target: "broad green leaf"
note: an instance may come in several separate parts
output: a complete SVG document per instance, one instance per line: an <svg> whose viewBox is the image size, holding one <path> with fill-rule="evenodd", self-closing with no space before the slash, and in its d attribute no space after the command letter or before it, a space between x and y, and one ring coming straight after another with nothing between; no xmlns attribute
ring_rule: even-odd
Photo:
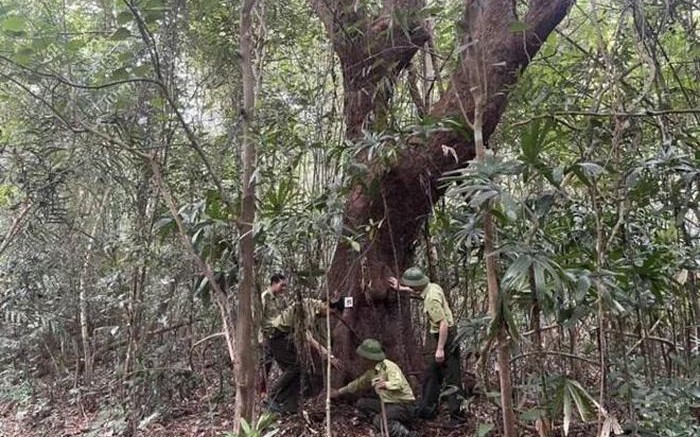
<svg viewBox="0 0 700 437"><path fill-rule="evenodd" d="M112 80L116 81L125 80L129 78L129 74L127 70L127 69L122 67L112 71L111 78Z"/></svg>
<svg viewBox="0 0 700 437"><path fill-rule="evenodd" d="M574 380L569 380L572 386L591 404L596 408L600 409L600 406L596 400L590 395L578 381Z"/></svg>
<svg viewBox="0 0 700 437"><path fill-rule="evenodd" d="M499 195L498 191L492 190L484 191L473 197L469 205L473 208L478 208L482 207L485 202Z"/></svg>
<svg viewBox="0 0 700 437"><path fill-rule="evenodd" d="M576 405L576 407L582 420L587 421L592 413L587 397L587 393L584 394L579 391L577 387L570 383L567 386L572 398Z"/></svg>
<svg viewBox="0 0 700 437"><path fill-rule="evenodd" d="M151 24L155 23L160 20L163 19L165 10L161 9L152 8L144 11L144 20L147 24Z"/></svg>
<svg viewBox="0 0 700 437"><path fill-rule="evenodd" d="M515 221L518 215L517 212L517 204L514 198L509 194L504 192L500 197L501 203L503 205L503 209L507 218L511 221Z"/></svg>
<svg viewBox="0 0 700 437"><path fill-rule="evenodd" d="M2 21L2 29L6 31L18 33L24 31L27 25L26 17L18 16L11 16Z"/></svg>
<svg viewBox="0 0 700 437"><path fill-rule="evenodd" d="M579 301L583 298L591 286L591 280L587 273L578 277L576 285L576 300Z"/></svg>
<svg viewBox="0 0 700 437"><path fill-rule="evenodd" d="M110 38L114 41L120 41L125 40L131 37L131 33L128 28L123 27L121 27L115 31L111 36Z"/></svg>
<svg viewBox="0 0 700 437"><path fill-rule="evenodd" d="M484 437L489 434L494 427L494 425L490 423L480 423L477 429L477 436L480 437Z"/></svg>
<svg viewBox="0 0 700 437"><path fill-rule="evenodd" d="M519 283L522 283L527 280L529 273L529 268L532 263L532 258L527 254L523 254L518 257L509 267L502 279L502 282L509 288L517 288Z"/></svg>
<svg viewBox="0 0 700 437"><path fill-rule="evenodd" d="M132 21L133 19L133 15L130 11L126 10L121 12L117 15L117 22L119 25L123 25L128 23Z"/></svg>

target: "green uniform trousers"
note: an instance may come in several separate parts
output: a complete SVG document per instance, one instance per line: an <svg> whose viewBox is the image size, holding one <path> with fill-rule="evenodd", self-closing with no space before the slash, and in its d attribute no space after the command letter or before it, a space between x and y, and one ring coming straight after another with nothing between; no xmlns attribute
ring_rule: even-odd
<svg viewBox="0 0 700 437"><path fill-rule="evenodd" d="M408 403L385 403L385 411L387 418L387 424L390 437L407 437L412 435L406 425L414 416L415 405L412 402ZM381 401L376 397L370 398L362 398L357 401L356 406L358 410L372 418L373 425L377 430L381 430L382 426Z"/></svg>
<svg viewBox="0 0 700 437"><path fill-rule="evenodd" d="M427 360L427 367L424 374L422 388L422 394L417 413L419 417L426 419L432 419L436 417L440 395L444 386L446 391L450 392L446 397L450 414L454 419L463 419L460 408L464 393L462 384L461 363L460 351L458 345L452 343L456 330L450 328L445 346L445 359L441 364L435 361L434 353L438 338L438 334L431 334L432 344L428 345L429 354Z"/></svg>

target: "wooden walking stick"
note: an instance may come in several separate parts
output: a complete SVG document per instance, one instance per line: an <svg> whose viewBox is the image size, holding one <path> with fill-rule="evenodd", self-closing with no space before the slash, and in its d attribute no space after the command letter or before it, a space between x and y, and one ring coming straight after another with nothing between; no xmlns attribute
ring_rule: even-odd
<svg viewBox="0 0 700 437"><path fill-rule="evenodd" d="M382 420L382 429L381 433L383 436L390 437L388 426L388 423L386 413L385 404L382 398L380 396L380 401Z"/></svg>

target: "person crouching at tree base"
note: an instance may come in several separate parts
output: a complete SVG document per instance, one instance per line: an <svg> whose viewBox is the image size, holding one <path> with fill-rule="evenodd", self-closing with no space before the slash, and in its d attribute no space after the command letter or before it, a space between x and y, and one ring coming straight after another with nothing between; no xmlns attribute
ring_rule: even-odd
<svg viewBox="0 0 700 437"><path fill-rule="evenodd" d="M303 369L295 341L295 334L299 333L303 342L322 357L329 359L335 368L342 368L342 363L334 357L317 341L313 338L311 331L317 319L327 317L332 313L343 312L345 302L341 299L328 305L323 300L308 298L304 298L299 302L285 309L271 321L271 329L267 331L269 344L274 359L283 372L280 378L273 384L268 393L268 411L283 414L297 412L300 395L310 395L310 389L311 373Z"/></svg>
<svg viewBox="0 0 700 437"><path fill-rule="evenodd" d="M456 334L453 316L442 288L433 282L417 267L411 267L404 272L399 283L395 277L389 278L390 285L399 291L411 293L412 296L423 300L423 310L426 314L429 326L429 344L434 343L434 348L430 347L422 387L422 396L416 414L421 418L430 420L436 417L440 395L444 383L445 391L451 393L446 396L451 417L450 424L455 426L467 420L460 409L464 393L462 384L460 350L459 345L453 341Z"/></svg>
<svg viewBox="0 0 700 437"><path fill-rule="evenodd" d="M356 407L364 414L373 415L372 423L379 430L383 430L382 402L384 405L385 423L390 437L414 437L418 435L416 432L407 430L406 423L414 417L414 396L410 386L398 365L386 358L379 341L372 339L365 339L355 351L362 358L363 364L366 370L362 375L342 388L330 391L330 398L336 398L345 394L354 394L370 388L374 388L376 396L361 398L356 402Z"/></svg>

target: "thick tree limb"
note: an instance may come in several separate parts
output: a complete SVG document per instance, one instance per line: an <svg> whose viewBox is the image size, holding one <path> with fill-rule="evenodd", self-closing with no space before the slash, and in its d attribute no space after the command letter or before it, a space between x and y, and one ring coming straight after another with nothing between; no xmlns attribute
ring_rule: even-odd
<svg viewBox="0 0 700 437"><path fill-rule="evenodd" d="M532 1L525 18L528 31L514 33L511 29L516 20L511 1L504 0L483 2L469 1L464 15L468 26L460 67L454 71L448 89L431 111L431 117L438 119L454 119L466 126L470 125L474 109L473 90L480 83L472 66L480 63L484 66L483 77L487 78L483 133L486 142L494 131L505 109L507 96L522 70L527 66L548 36L566 15L574 0ZM372 276L375 287L373 294L382 299L387 288L379 278L386 277L394 265L404 268L409 258L411 246L435 202L440 196L439 179L444 172L463 166L475 156L472 136L455 129L433 135L427 143L416 142L401 152L396 165L377 177L384 192L380 195L356 188L346 212L346 224L351 230L372 221L386 220L389 224L380 229L375 240L369 243L376 246L375 258L384 262L368 264L374 269ZM351 260L355 256L341 244L335 256ZM347 269L348 263L334 263L332 268ZM342 290L344 284L331 284ZM445 153L445 146L456 153Z"/></svg>
<svg viewBox="0 0 700 437"><path fill-rule="evenodd" d="M393 83L398 75L409 63L416 51L428 41L429 34L423 25L418 13L425 4L424 0L385 0L378 16L372 16L361 2L350 2L338 0L310 0L311 5L322 21L340 59L344 77L346 137L353 140L360 136L370 114L387 106L393 90Z"/></svg>

